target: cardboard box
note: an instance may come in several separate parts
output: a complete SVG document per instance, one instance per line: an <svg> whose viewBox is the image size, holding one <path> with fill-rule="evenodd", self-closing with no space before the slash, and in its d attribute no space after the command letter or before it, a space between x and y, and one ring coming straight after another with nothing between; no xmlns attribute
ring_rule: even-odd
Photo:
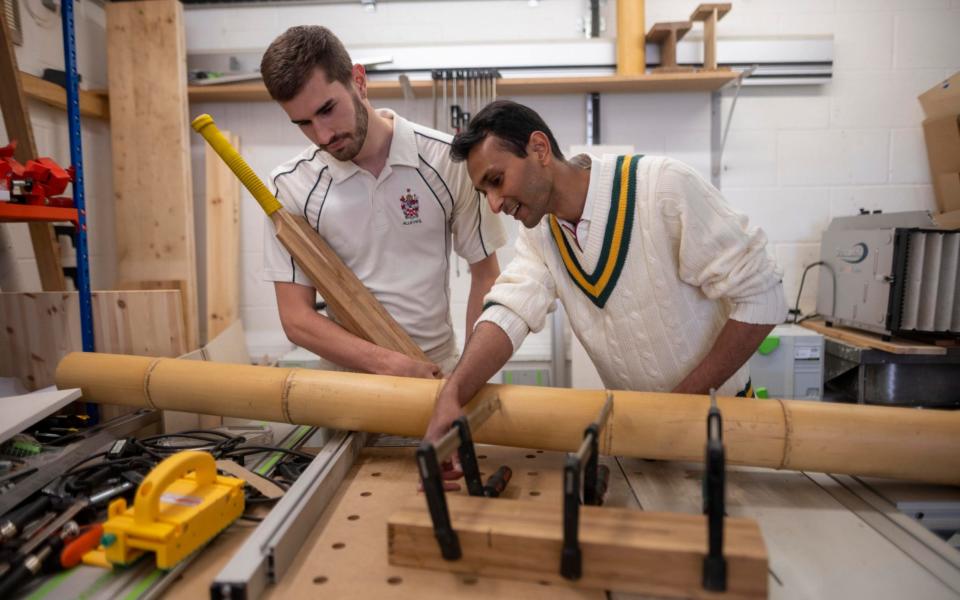
<svg viewBox="0 0 960 600"><path fill-rule="evenodd" d="M931 174L931 178L940 214L960 210L960 71L919 96L919 100L927 117L923 123L923 128Z"/></svg>

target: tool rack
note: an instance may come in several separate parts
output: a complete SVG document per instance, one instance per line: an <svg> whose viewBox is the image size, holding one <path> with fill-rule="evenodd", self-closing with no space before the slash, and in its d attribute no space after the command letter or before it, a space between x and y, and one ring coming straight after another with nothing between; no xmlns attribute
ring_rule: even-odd
<svg viewBox="0 0 960 600"><path fill-rule="evenodd" d="M0 202L0 222L56 222L69 221L75 226L77 234L76 246L77 266L76 286L79 293L82 344L84 351L93 352L95 345L93 331L91 293L89 278L89 258L87 246L86 218L80 120L80 115L74 20L74 0L67 0L61 4L66 84L67 107L71 160L74 171L73 188L74 208L35 206ZM88 405L92 416L96 414L96 405Z"/></svg>

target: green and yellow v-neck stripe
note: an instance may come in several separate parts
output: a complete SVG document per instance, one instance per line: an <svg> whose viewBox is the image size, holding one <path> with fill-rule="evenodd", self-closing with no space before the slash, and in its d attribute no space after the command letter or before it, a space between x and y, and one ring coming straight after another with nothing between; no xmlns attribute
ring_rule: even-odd
<svg viewBox="0 0 960 600"><path fill-rule="evenodd" d="M550 229L566 269L572 280L596 306L603 308L616 285L624 265L629 246L636 201L636 162L641 159L642 155L619 156L616 163L609 210L602 248L596 267L592 273L587 273L579 263L567 237L555 216L549 215Z"/></svg>

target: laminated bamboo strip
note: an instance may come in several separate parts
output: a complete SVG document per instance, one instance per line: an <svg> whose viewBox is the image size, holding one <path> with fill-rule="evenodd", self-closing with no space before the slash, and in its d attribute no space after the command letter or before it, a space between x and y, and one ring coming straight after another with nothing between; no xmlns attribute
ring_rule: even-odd
<svg viewBox="0 0 960 600"><path fill-rule="evenodd" d="M300 216L288 212L249 166L233 145L223 134L209 115L203 114L194 119L192 126L208 143L211 149L218 154L260 205L275 226L276 236L326 301L329 311L346 330L379 346L402 353L417 360L428 362L428 357L416 344L319 234Z"/></svg>
<svg viewBox="0 0 960 600"><path fill-rule="evenodd" d="M425 429L442 382L362 374L219 364L113 355L72 353L61 361L55 378L59 388L82 387L86 401L151 407L419 437ZM721 398L727 461L733 464L885 477L960 485L960 412L779 400ZM612 414L600 440L602 453L666 460L702 460L709 398L705 396L615 391ZM606 391L504 385L488 385L484 392L498 394L502 408L474 435L477 442L571 452L579 447L584 427L596 417L606 398Z"/></svg>

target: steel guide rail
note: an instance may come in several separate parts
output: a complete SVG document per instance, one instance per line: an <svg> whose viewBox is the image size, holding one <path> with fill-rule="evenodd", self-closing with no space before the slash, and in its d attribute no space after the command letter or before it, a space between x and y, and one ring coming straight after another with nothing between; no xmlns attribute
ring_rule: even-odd
<svg viewBox="0 0 960 600"><path fill-rule="evenodd" d="M279 581L289 568L315 523L331 500L364 444L366 437L363 433L339 431L327 443L297 480L264 518L261 523L211 583L209 596L213 599L245 599L258 598L268 586Z"/></svg>

